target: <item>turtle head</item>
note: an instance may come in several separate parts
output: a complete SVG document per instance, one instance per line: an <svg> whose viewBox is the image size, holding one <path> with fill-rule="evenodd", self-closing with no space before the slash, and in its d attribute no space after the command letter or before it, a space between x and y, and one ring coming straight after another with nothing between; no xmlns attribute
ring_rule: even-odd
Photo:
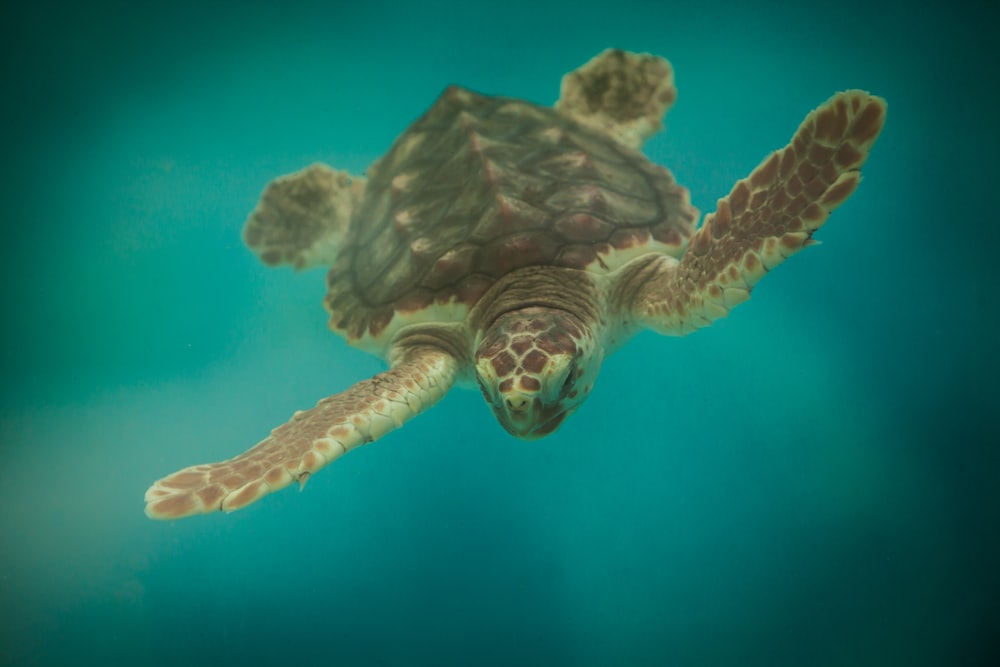
<svg viewBox="0 0 1000 667"><path fill-rule="evenodd" d="M480 388L498 420L509 433L521 439L537 439L552 433L589 395L603 359L603 352L588 327L578 318L564 310L542 307L529 307L504 313L488 328L476 352L476 373Z"/></svg>

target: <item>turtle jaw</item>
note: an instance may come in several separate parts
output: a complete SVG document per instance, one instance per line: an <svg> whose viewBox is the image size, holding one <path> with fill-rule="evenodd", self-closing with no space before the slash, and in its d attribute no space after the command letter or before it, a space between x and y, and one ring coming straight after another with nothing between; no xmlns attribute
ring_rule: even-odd
<svg viewBox="0 0 1000 667"><path fill-rule="evenodd" d="M524 440L537 440L549 435L558 429L562 423L575 409L565 407L558 403L554 405L544 406L536 396L532 399L525 397L526 403L514 403L521 397L507 397L502 406L498 408L496 404L492 404L496 418L507 432L517 438Z"/></svg>

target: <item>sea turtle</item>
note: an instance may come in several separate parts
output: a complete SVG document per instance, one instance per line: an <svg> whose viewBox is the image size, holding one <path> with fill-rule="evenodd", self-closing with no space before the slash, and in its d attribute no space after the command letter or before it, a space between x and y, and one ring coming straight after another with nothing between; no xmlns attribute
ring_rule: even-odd
<svg viewBox="0 0 1000 667"><path fill-rule="evenodd" d="M549 434L588 397L604 358L643 328L684 336L728 314L767 272L807 245L833 209L850 197L885 118L886 101L856 89L838 94L807 115L788 146L771 154L729 193L696 231L698 212L667 169L652 163L637 149L658 129L676 94L671 66L661 57L609 49L563 78L560 98L553 108L452 86L400 136L364 179L317 164L270 182L246 224L243 239L266 265L329 266L325 304L331 328L353 345L385 358L390 368L298 413L250 450L228 461L191 466L155 482L145 495L149 517L169 519L217 510L234 511L311 474L347 451L380 438L439 401L456 383L477 384L501 425L516 438L533 439Z"/></svg>

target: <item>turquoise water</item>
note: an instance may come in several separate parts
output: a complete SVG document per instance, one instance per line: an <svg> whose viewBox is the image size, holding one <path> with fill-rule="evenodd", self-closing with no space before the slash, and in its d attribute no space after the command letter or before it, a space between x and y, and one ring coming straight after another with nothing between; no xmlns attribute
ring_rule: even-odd
<svg viewBox="0 0 1000 667"><path fill-rule="evenodd" d="M316 4L232 6L38 3L10 17L4 48L3 275L4 326L0 357L0 663L17 665L114 664L561 665L996 665L1000 607L995 297L991 283L996 247L996 51L987 14L972 4L843 3L786 9L755 3L702 2L683 8L653 1L608 3ZM733 316L685 340L642 335L606 363L593 397L555 436L532 444L510 439L476 393L457 391L405 429L336 462L298 491L288 489L242 512L164 523L146 520L141 496L151 481L184 465L236 455L297 410L382 368L326 331L322 272L266 271L239 242L240 226L268 180L317 160L361 173L448 83L551 103L561 75L608 46L663 54L675 65L679 100L646 153L671 168L703 211L792 134L803 115L839 89L863 87L889 100L889 117L859 190L817 236L823 242L778 269Z"/></svg>

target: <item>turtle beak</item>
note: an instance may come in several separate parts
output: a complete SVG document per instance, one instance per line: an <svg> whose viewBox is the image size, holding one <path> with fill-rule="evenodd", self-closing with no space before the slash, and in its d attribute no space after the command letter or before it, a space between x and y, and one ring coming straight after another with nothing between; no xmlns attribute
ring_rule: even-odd
<svg viewBox="0 0 1000 667"><path fill-rule="evenodd" d="M495 410L496 415L501 424L511 435L524 440L533 440L549 435L558 428L571 411L566 410L558 403L549 406L543 405L538 396L534 394L517 391L511 391L506 394L501 408Z"/></svg>

